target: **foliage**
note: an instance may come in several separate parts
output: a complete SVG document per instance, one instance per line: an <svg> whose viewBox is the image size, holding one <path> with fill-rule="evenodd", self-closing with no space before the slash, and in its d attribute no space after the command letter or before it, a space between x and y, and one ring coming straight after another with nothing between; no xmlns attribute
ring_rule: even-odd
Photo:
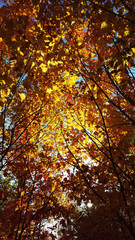
<svg viewBox="0 0 135 240"><path fill-rule="evenodd" d="M135 79L134 75L135 67L135 16L134 1L119 0L115 1L57 0L44 1L34 0L26 1L1 1L0 16L1 23L0 28L1 67L0 72L0 129L1 175L0 182L1 205L0 216L1 220L0 229L0 239L36 239L90 239L94 240L107 239L135 239L135 206L134 202L135 182L135 170L134 166L135 152ZM86 210L87 214L79 213L76 206L87 205L90 200L94 206ZM49 224L49 219L53 219L53 223Z"/></svg>

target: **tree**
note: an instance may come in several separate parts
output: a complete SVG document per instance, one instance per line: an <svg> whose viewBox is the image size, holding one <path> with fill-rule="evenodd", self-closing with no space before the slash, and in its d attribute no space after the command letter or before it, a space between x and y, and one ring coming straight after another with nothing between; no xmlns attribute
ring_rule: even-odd
<svg viewBox="0 0 135 240"><path fill-rule="evenodd" d="M1 1L1 19L0 34L1 56L0 84L1 88L0 117L1 184L0 188L1 196L1 216L2 222L0 226L2 239L43 239L48 238L57 239L53 231L60 228L57 232L60 239L108 239L111 233L112 239L135 239L135 221L134 217L135 209L134 201L135 177L134 161L135 139L134 135L135 117L134 108L135 104L134 61L135 50L134 37L135 13L133 1L75 1L44 1L32 0L28 2L16 1ZM93 205L92 210L81 217L76 210L76 205L87 204L90 200ZM56 224L46 227L49 220L54 219Z"/></svg>

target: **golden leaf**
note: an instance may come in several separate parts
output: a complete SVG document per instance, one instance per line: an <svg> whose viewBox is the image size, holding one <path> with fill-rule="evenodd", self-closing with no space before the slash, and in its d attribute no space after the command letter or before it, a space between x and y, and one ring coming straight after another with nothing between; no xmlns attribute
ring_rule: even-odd
<svg viewBox="0 0 135 240"><path fill-rule="evenodd" d="M22 102L26 97L24 93L19 93L19 95L21 99Z"/></svg>
<svg viewBox="0 0 135 240"><path fill-rule="evenodd" d="M101 29L107 27L108 25L105 21L101 23Z"/></svg>
<svg viewBox="0 0 135 240"><path fill-rule="evenodd" d="M24 196L24 191L21 192L21 197Z"/></svg>
<svg viewBox="0 0 135 240"><path fill-rule="evenodd" d="M40 66L42 70L44 73L47 72L48 69L45 64L41 63L43 64L40 64Z"/></svg>

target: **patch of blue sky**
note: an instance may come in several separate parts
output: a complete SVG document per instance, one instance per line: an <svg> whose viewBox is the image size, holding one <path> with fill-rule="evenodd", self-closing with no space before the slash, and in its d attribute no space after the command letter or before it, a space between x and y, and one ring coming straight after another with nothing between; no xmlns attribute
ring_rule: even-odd
<svg viewBox="0 0 135 240"><path fill-rule="evenodd" d="M129 74L129 76L133 77L135 81L135 67L130 67L130 70L127 69Z"/></svg>
<svg viewBox="0 0 135 240"><path fill-rule="evenodd" d="M7 2L1 3L4 1L0 1L0 8L2 8L4 6L9 6L11 4ZM14 1L11 1L11 3L14 3Z"/></svg>
<svg viewBox="0 0 135 240"><path fill-rule="evenodd" d="M22 75L20 79L22 82L24 81L28 74L29 73L22 73Z"/></svg>
<svg viewBox="0 0 135 240"><path fill-rule="evenodd" d="M106 45L110 47L114 45L115 44L111 43Z"/></svg>
<svg viewBox="0 0 135 240"><path fill-rule="evenodd" d="M62 38L62 41L65 43L67 43L67 40L64 38Z"/></svg>
<svg viewBox="0 0 135 240"><path fill-rule="evenodd" d="M1 8L6 5L8 5L6 3L2 3L2 1L0 1L0 8Z"/></svg>
<svg viewBox="0 0 135 240"><path fill-rule="evenodd" d="M80 78L76 79L76 87L79 87L80 82L84 82L85 84L85 81L83 77L81 75Z"/></svg>
<svg viewBox="0 0 135 240"><path fill-rule="evenodd" d="M83 30L86 34L87 30L86 27L85 29L84 27Z"/></svg>
<svg viewBox="0 0 135 240"><path fill-rule="evenodd" d="M3 3L0 2L0 8L1 8L5 5L7 4Z"/></svg>
<svg viewBox="0 0 135 240"><path fill-rule="evenodd" d="M21 88L24 80L25 80L28 74L28 73L23 72L20 74L22 74L18 80L17 85L18 88ZM25 92L27 91L25 90L24 90Z"/></svg>
<svg viewBox="0 0 135 240"><path fill-rule="evenodd" d="M9 62L9 58L7 57L4 58L6 64L10 63Z"/></svg>

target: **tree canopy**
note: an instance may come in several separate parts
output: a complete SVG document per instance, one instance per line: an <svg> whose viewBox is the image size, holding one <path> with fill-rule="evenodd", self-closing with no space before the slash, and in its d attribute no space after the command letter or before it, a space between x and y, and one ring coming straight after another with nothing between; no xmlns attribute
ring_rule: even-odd
<svg viewBox="0 0 135 240"><path fill-rule="evenodd" d="M130 240L135 239L135 166L135 35L135 11L134 0L43 0L2 0L0 7L0 97L0 168L1 172L0 181L0 238L10 240L58 239L107 240Z"/></svg>

